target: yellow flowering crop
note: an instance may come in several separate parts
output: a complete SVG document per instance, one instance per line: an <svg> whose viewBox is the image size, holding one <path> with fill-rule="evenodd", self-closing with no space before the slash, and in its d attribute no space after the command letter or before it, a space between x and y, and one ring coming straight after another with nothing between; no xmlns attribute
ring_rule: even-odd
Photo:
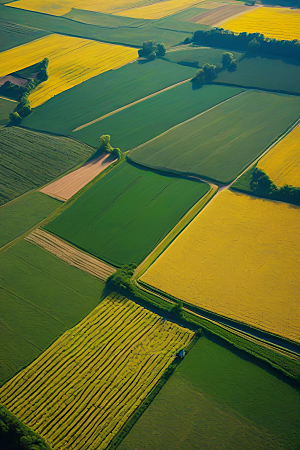
<svg viewBox="0 0 300 450"><path fill-rule="evenodd" d="M296 187L300 187L300 126L298 126L275 146L259 161L258 168L264 170L277 187L281 187L287 184Z"/></svg>
<svg viewBox="0 0 300 450"><path fill-rule="evenodd" d="M34 64L46 57L49 59L49 65L47 71L49 76L48 80L42 83L30 94L29 99L32 107L36 107L45 102L52 97L85 81L94 76L111 69L115 69L132 61L138 57L137 50L132 48L109 44L78 38L53 34L37 40L36 40L21 46L16 47L1 53L0 68L0 77L1 77Z"/></svg>
<svg viewBox="0 0 300 450"><path fill-rule="evenodd" d="M222 23L222 27L239 33L242 32L249 32L247 33L258 32L264 34L266 37L287 40L300 39L300 11L298 10L286 8L278 8L260 7L248 13L231 20Z"/></svg>
<svg viewBox="0 0 300 450"><path fill-rule="evenodd" d="M205 0L170 0L156 3L146 6L127 10L116 13L119 15L133 18L154 19L159 19L176 13L182 10L186 9L199 3Z"/></svg>
<svg viewBox="0 0 300 450"><path fill-rule="evenodd" d="M167 321L118 294L111 294L74 328L66 332L29 366L0 388L0 400L10 411L36 431L56 450L64 448L81 449L105 449L124 424L156 384L165 370L173 360L175 352L187 346L194 334L189 330Z"/></svg>
<svg viewBox="0 0 300 450"><path fill-rule="evenodd" d="M296 341L300 343L300 295L299 278L300 256L300 208L283 203L265 200L225 190L215 197L155 262L140 279L146 283L185 301L200 307Z"/></svg>

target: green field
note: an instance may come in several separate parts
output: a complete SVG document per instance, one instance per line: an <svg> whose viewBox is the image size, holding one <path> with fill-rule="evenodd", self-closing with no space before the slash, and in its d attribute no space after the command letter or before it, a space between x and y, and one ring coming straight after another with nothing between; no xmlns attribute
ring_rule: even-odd
<svg viewBox="0 0 300 450"><path fill-rule="evenodd" d="M26 241L22 241L0 253L1 291L1 320L0 383L13 376L15 372L32 361L40 354L56 339L67 330L76 324L95 308L100 301L104 285L99 279L95 278L76 268L67 264L48 252Z"/></svg>
<svg viewBox="0 0 300 450"><path fill-rule="evenodd" d="M76 21L89 24L112 28L119 27L130 27L135 28L143 26L152 22L144 19L138 19L104 13L78 9L73 7L70 12L64 15L63 17Z"/></svg>
<svg viewBox="0 0 300 450"><path fill-rule="evenodd" d="M219 74L216 80L217 83L224 83L233 84L241 86L249 87L300 94L300 85L299 81L300 75L300 64L297 60L290 58L283 58L260 55L241 58L238 64L237 70L233 72L224 71Z"/></svg>
<svg viewBox="0 0 300 450"><path fill-rule="evenodd" d="M151 62L142 64L135 62L127 65L117 70L107 72L94 77L87 81L54 97L39 107L23 121L24 126L35 129L64 134L70 134L72 130L80 126L139 99L179 82L192 77L196 71L189 67L179 66L175 68L173 64L160 60L156 60Z"/></svg>
<svg viewBox="0 0 300 450"><path fill-rule="evenodd" d="M129 154L129 158L133 161L151 168L168 170L172 173L187 173L201 176L224 183L228 183L232 180L257 157L281 134L299 118L300 112L300 97L258 91L246 91L202 115L191 120L159 136L152 141L144 144Z"/></svg>
<svg viewBox="0 0 300 450"><path fill-rule="evenodd" d="M5 98L0 98L0 125L3 125L8 123L9 121L9 115L12 111L13 112L17 105L17 103L10 100L4 99Z"/></svg>
<svg viewBox="0 0 300 450"><path fill-rule="evenodd" d="M61 205L61 202L37 191L35 191L24 195L5 205L0 208L0 248L32 228L44 219L58 207Z"/></svg>
<svg viewBox="0 0 300 450"><path fill-rule="evenodd" d="M193 90L191 82L186 82L137 104L132 106L87 127L73 133L74 137L92 146L96 146L99 140L99 136L106 134L111 135L112 146L120 148L123 152L129 150L147 141L164 132L170 128L192 117L241 92L242 90L238 88L219 86L206 85L201 89Z"/></svg>
<svg viewBox="0 0 300 450"><path fill-rule="evenodd" d="M12 23L6 21L6 20L1 13L4 7L0 6L1 10L0 15L0 52L7 50L16 46L22 45L33 40L40 38L47 35L49 33L31 28L25 27L20 24L19 25Z"/></svg>
<svg viewBox="0 0 300 450"><path fill-rule="evenodd" d="M180 48L177 50L176 48L166 52L164 59L174 63L189 64L196 64L198 61L198 68L202 67L206 63L217 65L217 64L221 63L222 54L224 53L224 50L202 47L195 47L189 46L184 49ZM242 53L238 52L233 52L235 58L238 59L241 57Z"/></svg>
<svg viewBox="0 0 300 450"><path fill-rule="evenodd" d="M171 16L169 16L169 18L176 19L181 21L185 21L191 19L196 16L204 13L210 10L207 9L194 7L193 7L186 10L184 10Z"/></svg>
<svg viewBox="0 0 300 450"><path fill-rule="evenodd" d="M68 138L55 136L39 133L16 127L0 128L0 149L1 155L0 178L0 205L5 203L30 190L41 186L84 161L93 153L93 149L84 144Z"/></svg>
<svg viewBox="0 0 300 450"><path fill-rule="evenodd" d="M298 450L300 437L300 392L272 374L251 362L241 358L227 349L203 337L196 344L118 448L118 450L155 450L159 449L172 450L219 449L230 450Z"/></svg>
<svg viewBox="0 0 300 450"><path fill-rule="evenodd" d="M153 26L156 28L166 29L174 31L188 33L192 33L198 30L207 30L211 28L210 26L206 25L200 24L179 20L180 19L173 16L171 17L167 17L157 20L153 22Z"/></svg>
<svg viewBox="0 0 300 450"><path fill-rule="evenodd" d="M44 228L69 242L109 263L118 266L131 262L140 263L156 246L181 218L210 188L207 184L157 174L147 170L138 169L125 161L99 180L74 203Z"/></svg>

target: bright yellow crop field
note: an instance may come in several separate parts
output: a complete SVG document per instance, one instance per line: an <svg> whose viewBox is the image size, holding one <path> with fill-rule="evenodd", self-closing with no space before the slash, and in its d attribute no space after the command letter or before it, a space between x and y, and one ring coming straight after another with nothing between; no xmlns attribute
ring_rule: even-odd
<svg viewBox="0 0 300 450"><path fill-rule="evenodd" d="M144 3L137 0L63 0L65 1L59 0L54 1L52 0L20 0L15 2L6 4L6 6L14 7L22 9L34 11L52 15L61 16L70 12L72 8L77 8L95 12L112 13L125 8L134 6L138 3Z"/></svg>
<svg viewBox="0 0 300 450"><path fill-rule="evenodd" d="M261 169L264 170L277 187L281 187L287 184L296 187L300 187L300 126L298 126L275 146L260 160L257 166Z"/></svg>
<svg viewBox="0 0 300 450"><path fill-rule="evenodd" d="M46 439L54 450L65 448L79 449L106 448L114 436L128 419L159 380L164 371L171 362L176 351L188 345L193 336L192 332L161 318L118 294L111 294L81 322L63 335L47 350L28 367L18 374L0 389L0 402Z"/></svg>
<svg viewBox="0 0 300 450"><path fill-rule="evenodd" d="M268 37L272 38L288 40L299 39L300 41L300 11L298 10L286 8L276 8L263 7L253 10L253 11L226 22L222 23L222 27L239 33L242 32L258 32L263 34Z"/></svg>
<svg viewBox="0 0 300 450"><path fill-rule="evenodd" d="M109 44L73 37L53 34L45 37L11 49L1 53L0 64L0 77L1 77L34 64L46 57L49 59L49 65L47 70L49 76L48 80L42 83L30 94L29 99L32 107L36 107L45 102L52 97L85 81L94 76L111 69L115 69L135 60L138 56L137 50L132 48Z"/></svg>
<svg viewBox="0 0 300 450"><path fill-rule="evenodd" d="M225 190L215 197L155 262L140 279L146 283L172 295L200 307L296 341L300 343L300 291L299 278L300 256L300 208L283 203L265 200Z"/></svg>
<svg viewBox="0 0 300 450"><path fill-rule="evenodd" d="M119 12L115 15L120 15L133 18L153 19L159 19L176 13L182 10L186 9L199 3L205 0L169 0L167 1L161 2L146 6L127 10Z"/></svg>

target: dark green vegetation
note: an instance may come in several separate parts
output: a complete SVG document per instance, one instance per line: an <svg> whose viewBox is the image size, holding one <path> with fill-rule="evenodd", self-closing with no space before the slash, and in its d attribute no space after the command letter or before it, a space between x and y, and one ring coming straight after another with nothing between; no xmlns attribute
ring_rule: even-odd
<svg viewBox="0 0 300 450"><path fill-rule="evenodd" d="M14 110L17 105L17 103L13 101L8 100L1 98L0 99L0 125L3 125L9 122L9 116Z"/></svg>
<svg viewBox="0 0 300 450"><path fill-rule="evenodd" d="M271 199L293 204L300 206L300 188L288 185L278 188L264 171L254 166L250 169L237 180L231 187L232 189L250 194L259 197Z"/></svg>
<svg viewBox="0 0 300 450"><path fill-rule="evenodd" d="M188 65L194 67L202 67L206 63L217 65L219 63L221 63L222 54L224 53L224 50L210 48L196 47L189 46L185 49L168 51L165 56L164 59L177 64ZM235 59L239 59L243 54L239 52L233 52Z"/></svg>
<svg viewBox="0 0 300 450"><path fill-rule="evenodd" d="M0 254L1 290L1 319L0 384L11 377L24 366L28 364L38 356L63 333L76 324L95 308L100 301L104 285L100 280L74 267L67 264L41 248L25 241L21 241Z"/></svg>
<svg viewBox="0 0 300 450"><path fill-rule="evenodd" d="M238 94L242 89L208 85L201 89L193 90L190 82L186 82L171 89L163 92L156 95L93 124L74 133L74 137L96 147L100 134L107 133L111 135L113 145L120 147L122 151L127 151L147 141L164 132L170 128L210 108L232 96Z"/></svg>
<svg viewBox="0 0 300 450"><path fill-rule="evenodd" d="M155 169L166 170L172 173L187 173L197 175L216 180L222 183L229 183L258 156L281 134L298 119L300 112L300 98L295 96L289 96L258 91L247 91L227 101L213 109L171 130L134 150L129 157L132 161Z"/></svg>
<svg viewBox="0 0 300 450"><path fill-rule="evenodd" d="M2 20L32 27L36 27L38 23L39 29L50 32L62 34L113 43L133 46L139 48L142 41L151 39L159 42L163 42L168 47L178 44L186 38L192 38L192 34L193 30L185 32L175 31L168 29L157 28L150 23L150 25L139 27L132 27L127 25L116 28L109 26L102 26L84 23L64 17L60 17L8 7L0 5L0 15ZM108 24L112 19L107 19Z"/></svg>
<svg viewBox="0 0 300 450"><path fill-rule="evenodd" d="M131 262L140 263L156 246L181 218L210 188L207 184L157 174L147 170L139 169L124 161L116 168L103 177L87 191L74 203L45 227L49 231L82 249L116 266Z"/></svg>
<svg viewBox="0 0 300 450"><path fill-rule="evenodd" d="M63 17L76 21L88 24L97 25L101 27L113 28L122 27L138 28L146 25L151 23L151 21L143 19L137 19L128 17L102 13L73 8L70 12L64 15Z"/></svg>
<svg viewBox="0 0 300 450"><path fill-rule="evenodd" d="M239 61L237 69L233 72L223 71L218 75L216 82L263 89L300 94L300 85L299 81L300 77L300 62L292 58L288 58L263 55L254 55L246 54L246 56L241 58Z"/></svg>
<svg viewBox="0 0 300 450"><path fill-rule="evenodd" d="M1 154L0 179L0 205L5 203L30 190L43 185L75 166L79 163L84 161L92 154L93 150L86 145L65 137L57 137L31 131L16 127L0 128L0 150Z"/></svg>
<svg viewBox="0 0 300 450"><path fill-rule="evenodd" d="M33 40L38 39L47 35L49 33L32 28L26 27L21 24L17 24L6 22L7 19L0 13L1 20L0 21L0 52L7 50L16 46L24 44ZM1 13L4 7L1 5Z"/></svg>
<svg viewBox="0 0 300 450"><path fill-rule="evenodd" d="M230 450L279 449L297 450L300 437L300 391L275 376L273 371L268 372L243 356L240 352L233 352L231 346L220 346L221 341L214 342L206 338L201 337L139 420L118 448L122 450L155 450L161 448L168 450L175 449L193 450L197 448L214 448Z"/></svg>
<svg viewBox="0 0 300 450"><path fill-rule="evenodd" d="M34 191L18 198L0 208L0 248L32 228L44 219L57 208L62 204L58 200L36 191Z"/></svg>
<svg viewBox="0 0 300 450"><path fill-rule="evenodd" d="M19 421L17 417L10 413L4 406L0 405L0 434L1 448L7 450L50 450L50 448L46 442L38 435L20 421Z"/></svg>
<svg viewBox="0 0 300 450"><path fill-rule="evenodd" d="M194 75L194 68L178 66L158 59L157 60L141 64L137 62L129 64L117 70L106 72L94 77L83 83L56 96L37 108L30 116L23 121L24 126L35 129L64 134L69 134L76 128L128 104L181 81L188 79Z"/></svg>

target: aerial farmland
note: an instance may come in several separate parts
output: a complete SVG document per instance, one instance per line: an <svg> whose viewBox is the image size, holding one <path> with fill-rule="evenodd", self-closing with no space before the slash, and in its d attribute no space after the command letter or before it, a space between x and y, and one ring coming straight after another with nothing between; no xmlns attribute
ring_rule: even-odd
<svg viewBox="0 0 300 450"><path fill-rule="evenodd" d="M300 434L300 67L300 0L163 0L55 0L0 0L0 450L241 450L299 450Z"/></svg>

